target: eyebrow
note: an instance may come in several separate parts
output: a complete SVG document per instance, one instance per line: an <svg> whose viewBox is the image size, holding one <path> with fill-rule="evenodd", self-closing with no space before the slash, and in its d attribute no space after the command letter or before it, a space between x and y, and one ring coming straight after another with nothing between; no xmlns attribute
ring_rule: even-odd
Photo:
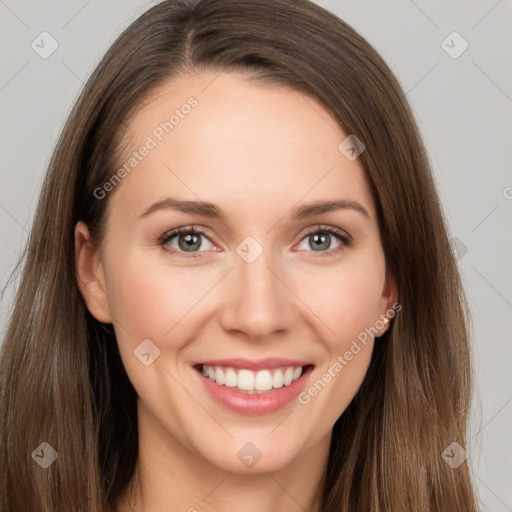
<svg viewBox="0 0 512 512"><path fill-rule="evenodd" d="M141 213L139 219L144 218L158 211L169 209L176 210L185 213L195 214L210 218L215 218L221 220L225 220L226 216L221 208L210 202L185 200L170 197L154 203ZM369 220L370 218L368 211L359 203L351 200L337 199L338 200L318 201L300 206L292 211L292 218L301 219L333 211L344 210L352 210L360 213Z"/></svg>

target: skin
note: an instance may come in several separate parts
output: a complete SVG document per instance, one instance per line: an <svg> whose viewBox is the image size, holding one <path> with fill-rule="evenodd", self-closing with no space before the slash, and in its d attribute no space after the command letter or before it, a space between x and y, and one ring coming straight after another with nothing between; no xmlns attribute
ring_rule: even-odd
<svg viewBox="0 0 512 512"><path fill-rule="evenodd" d="M346 352L361 331L374 325L397 300L397 285L386 269L374 202L360 158L350 162L337 147L348 136L319 102L287 87L252 82L240 74L203 72L181 76L165 84L129 119L128 154L140 147L151 132L192 95L199 103L109 194L106 236L99 247L91 239L86 225L79 221L75 231L78 282L90 313L99 321L114 324L123 364L138 394L139 450L136 477L117 510L123 511L205 510L219 512L237 510L264 512L318 510L315 492L324 477L333 425L352 400L366 375L374 342L373 338L307 405L294 400L277 412L252 417L226 410L208 396L191 365L200 360L236 357L255 359L285 357L309 361L316 366L309 376L306 390ZM169 196L213 202L226 212L224 221L165 208L139 220L146 207ZM369 218L354 209L342 209L299 220L292 217L292 209L315 200L343 199L357 202L367 210ZM164 247L157 239L171 229L192 224L204 228L200 249L186 253L177 236ZM305 229L319 226L339 228L353 238L350 247L330 234L330 245L317 251ZM264 250L256 260L248 264L235 250L248 235L254 238ZM158 358L145 367L133 352L147 338L161 350ZM251 469L242 464L235 454L250 441L263 455Z"/></svg>

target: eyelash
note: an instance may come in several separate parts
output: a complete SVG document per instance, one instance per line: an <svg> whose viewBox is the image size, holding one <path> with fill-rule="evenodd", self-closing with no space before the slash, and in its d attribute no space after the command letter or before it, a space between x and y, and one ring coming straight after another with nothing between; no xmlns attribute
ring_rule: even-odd
<svg viewBox="0 0 512 512"><path fill-rule="evenodd" d="M314 257L321 257L330 256L347 247L350 247L352 243L351 237L343 231L333 227L324 227L320 225L309 229L303 234L301 241L307 237L316 234L323 233L327 233L337 238L341 243L337 248L321 251ZM185 226L171 230L160 237L158 241L159 245L164 246L173 238L180 234L199 234L204 236L209 239L205 231L198 227L192 226ZM189 258L194 258L201 257L201 254L188 253L188 255L184 256L187 252L178 250L166 248L166 250L173 254L177 253L180 257Z"/></svg>

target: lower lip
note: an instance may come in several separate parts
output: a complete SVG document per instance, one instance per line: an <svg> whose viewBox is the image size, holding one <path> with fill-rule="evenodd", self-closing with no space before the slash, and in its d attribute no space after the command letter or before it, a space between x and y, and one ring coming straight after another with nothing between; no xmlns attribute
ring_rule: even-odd
<svg viewBox="0 0 512 512"><path fill-rule="evenodd" d="M206 389L215 401L231 411L248 415L259 415L272 413L282 408L296 397L302 390L305 386L307 377L313 368L310 365L303 370L302 375L288 386L284 386L270 391L258 394L245 393L226 386L215 383L196 369L194 370L202 381Z"/></svg>

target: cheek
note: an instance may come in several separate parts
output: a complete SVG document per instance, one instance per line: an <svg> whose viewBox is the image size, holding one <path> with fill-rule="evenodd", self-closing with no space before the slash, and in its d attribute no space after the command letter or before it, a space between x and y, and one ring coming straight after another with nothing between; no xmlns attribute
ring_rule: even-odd
<svg viewBox="0 0 512 512"><path fill-rule="evenodd" d="M126 371L138 394L145 404L157 411L159 403L171 403L170 410L179 406L175 399L180 396L180 388L165 370L175 371L175 355L187 344L189 337L188 313L208 289L210 281L199 273L195 274L188 268L171 268L170 264L156 262L141 252L124 251L122 260L117 259L113 252L109 260L110 264L105 274L109 304L113 317L120 354ZM114 261L123 261L123 265L115 266ZM145 366L144 356L148 352L148 357Z"/></svg>
<svg viewBox="0 0 512 512"><path fill-rule="evenodd" d="M156 394L165 393L169 382L169 376L164 370L181 371L177 366L176 357L197 335L202 325L202 317L209 290L218 279L214 269L207 272L198 267L194 268L174 265L161 256L151 255L143 251L123 251L122 266L113 265L112 262L121 261L113 251L109 259L108 272L105 273L109 304L113 317L119 349L124 366L131 380L141 397L148 392L150 397ZM144 354L150 352L145 362L151 361L148 366L144 366Z"/></svg>
<svg viewBox="0 0 512 512"><path fill-rule="evenodd" d="M130 257L125 256L122 267L111 268L107 282L109 304L114 317L130 334L130 338L147 338L162 339L187 313L207 291L209 280L196 269L184 268L170 268L170 264L162 263L156 263L151 259L135 253Z"/></svg>
<svg viewBox="0 0 512 512"><path fill-rule="evenodd" d="M309 386L299 395L298 400L311 417L321 418L317 429L322 432L332 426L354 398L366 375L371 358L374 342L371 329L379 318L384 272L384 264L373 256L365 260L361 258L358 264L342 266L335 272L323 275L319 273L314 281L309 299L318 316L330 329L322 341L325 349L323 360Z"/></svg>
<svg viewBox="0 0 512 512"><path fill-rule="evenodd" d="M301 285L304 291L309 290L307 297L308 304L329 328L329 334L325 340L330 346L331 350L341 350L367 328L372 327L379 318L385 272L384 261L374 256L365 257L362 255L356 259L348 261L335 269L323 270L311 275L308 279L308 289L305 282Z"/></svg>

